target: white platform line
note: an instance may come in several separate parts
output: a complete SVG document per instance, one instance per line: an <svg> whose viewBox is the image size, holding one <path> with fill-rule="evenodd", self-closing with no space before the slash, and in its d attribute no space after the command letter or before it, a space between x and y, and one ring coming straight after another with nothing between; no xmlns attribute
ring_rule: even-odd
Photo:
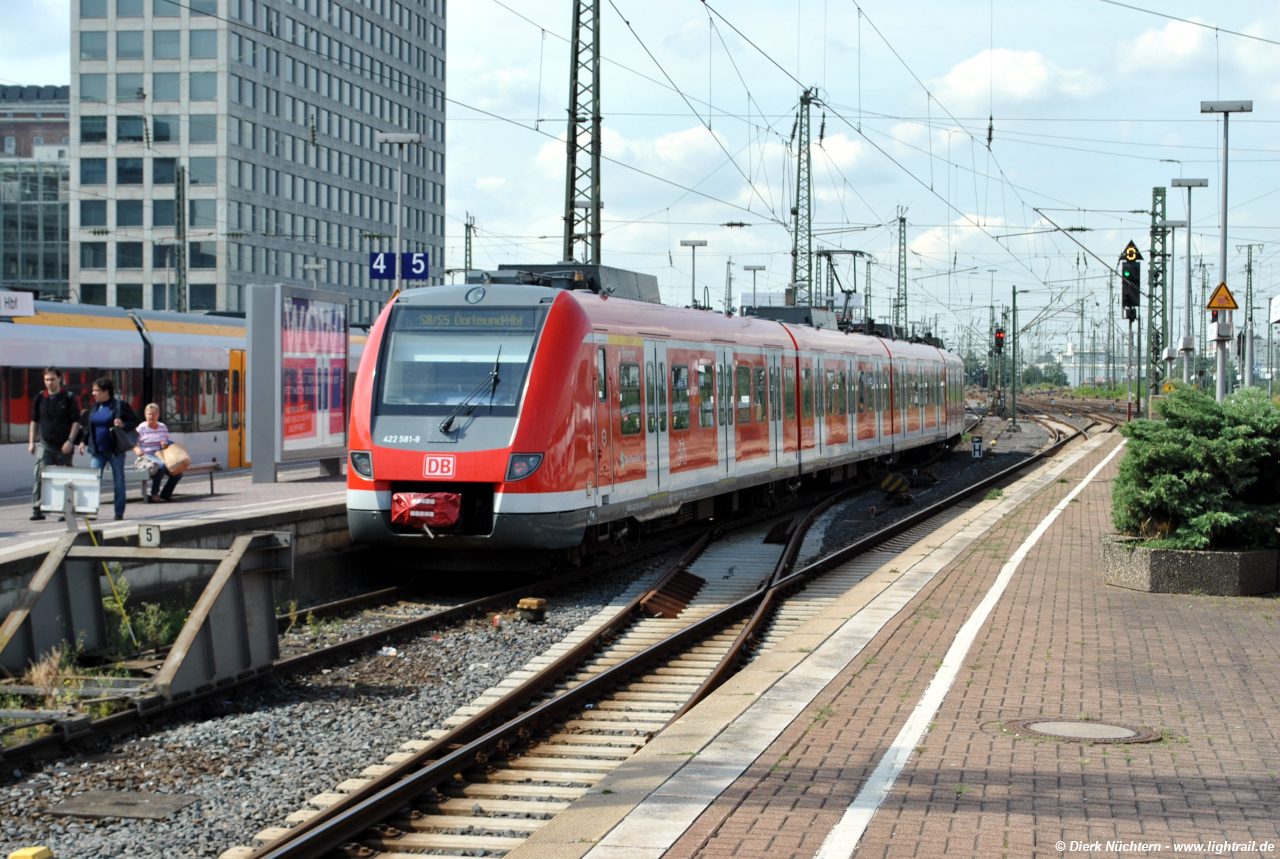
<svg viewBox="0 0 1280 859"><path fill-rule="evenodd" d="M815 859L847 859L852 856L874 814L889 794L952 685L971 645L1026 556L1066 508L1120 451L1125 444L1123 439L1084 479L1063 498L1024 541L1002 567L994 583L970 617L961 628L944 658L943 663L892 744L866 783L826 838Z"/></svg>

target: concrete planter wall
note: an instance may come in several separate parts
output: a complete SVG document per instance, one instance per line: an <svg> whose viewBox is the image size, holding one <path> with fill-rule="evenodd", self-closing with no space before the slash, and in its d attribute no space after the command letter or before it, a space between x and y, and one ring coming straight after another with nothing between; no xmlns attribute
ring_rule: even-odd
<svg viewBox="0 0 1280 859"><path fill-rule="evenodd" d="M1106 584L1153 593L1199 593L1207 595L1240 596L1271 593L1277 591L1279 552L1271 550L1239 552L1218 551L1154 549L1138 545L1140 539L1107 534L1100 545Z"/></svg>

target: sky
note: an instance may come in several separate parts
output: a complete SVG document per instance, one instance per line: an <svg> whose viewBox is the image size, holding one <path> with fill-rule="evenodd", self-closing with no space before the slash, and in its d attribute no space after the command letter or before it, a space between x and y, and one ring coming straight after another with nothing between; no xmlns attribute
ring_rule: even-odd
<svg viewBox="0 0 1280 859"><path fill-rule="evenodd" d="M1129 239L1148 251L1153 188L1180 176L1210 180L1192 199L1192 259L1213 287L1219 280L1222 120L1198 112L1201 99L1253 99L1255 112L1231 119L1227 282L1243 304L1245 250L1252 243L1257 317L1276 291L1280 188L1280 4L1187 2L859 0L602 0L603 262L656 275L667 303L689 303L692 260L680 239L700 239L693 291L721 306L730 272L735 296L752 289L747 265L760 265L758 290L779 293L792 278L790 222L796 183L795 115L803 88L817 88L810 124L815 247L862 251L874 258L869 285L865 257L838 256L837 274L846 286L868 293L873 316L887 319L897 280L899 211L907 220L908 318L935 328L953 347L985 349L991 305L998 315L1018 288L1019 323L1030 351L1058 350L1108 336L1108 271ZM473 268L561 260L571 4L568 0L467 0L448 7L447 266L463 266L463 221L474 217ZM0 81L66 84L69 74L67 0L11 0L0 37ZM1179 331L1184 307L1186 231L1179 229L1172 268ZM1186 219L1186 190L1168 187L1167 218ZM1193 271L1198 308L1202 273Z"/></svg>

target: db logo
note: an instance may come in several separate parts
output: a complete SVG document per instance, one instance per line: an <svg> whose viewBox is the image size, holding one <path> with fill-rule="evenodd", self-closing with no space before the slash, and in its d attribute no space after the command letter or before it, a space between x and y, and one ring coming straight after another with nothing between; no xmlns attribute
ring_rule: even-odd
<svg viewBox="0 0 1280 859"><path fill-rule="evenodd" d="M451 479L455 477L456 469L454 455L427 454L424 459L424 477L438 479Z"/></svg>

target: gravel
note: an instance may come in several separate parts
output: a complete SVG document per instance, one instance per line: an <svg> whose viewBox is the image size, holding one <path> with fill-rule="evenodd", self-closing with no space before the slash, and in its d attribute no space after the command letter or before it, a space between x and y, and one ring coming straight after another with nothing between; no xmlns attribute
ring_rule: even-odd
<svg viewBox="0 0 1280 859"><path fill-rule="evenodd" d="M877 491L868 492L833 507L816 520L805 540L799 563L807 563L836 550L948 496L963 487L1014 465L1047 445L1051 437L1049 431L1039 424L1024 420L1019 421L1019 432L1008 432L1009 421L987 417L973 431L973 435L982 437L987 444L994 442L995 455L974 459L967 444L963 445L942 460L924 470L938 478L934 486L909 488L913 501L905 506L895 506L884 492ZM910 474L910 468L903 466L898 473Z"/></svg>
<svg viewBox="0 0 1280 859"><path fill-rule="evenodd" d="M275 679L229 696L198 712L159 726L147 734L44 765L36 774L11 769L0 774L0 857L24 846L45 845L59 858L128 856L213 857L235 844L249 844L253 835L306 805L307 800L380 761L406 740L422 738L450 715L554 644L601 609L642 572L633 566L552 598L544 623L521 623L506 615L496 631L491 618L474 620L409 641L393 642L397 656L364 655L309 673ZM163 821L106 818L97 820L57 816L60 801L90 790L149 791L195 796L198 801Z"/></svg>

